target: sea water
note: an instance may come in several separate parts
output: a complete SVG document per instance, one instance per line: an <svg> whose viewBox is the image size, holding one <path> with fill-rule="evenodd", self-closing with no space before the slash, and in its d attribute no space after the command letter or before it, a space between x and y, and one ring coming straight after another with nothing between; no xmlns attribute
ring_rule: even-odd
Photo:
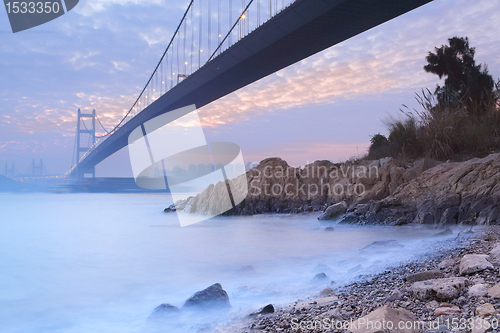
<svg viewBox="0 0 500 333"><path fill-rule="evenodd" d="M28 193L24 194L0 194L0 332L72 333L145 332L158 331L146 320L155 307L164 302L180 307L193 293L220 282L229 295L232 310L214 314L185 317L164 332L195 332L201 327L212 327L236 316L245 315L269 303L282 304L309 296L328 286L335 288L365 273L376 273L393 264L421 254L440 238L430 237L436 230L405 227L369 227L343 226L317 220L317 214L301 215L266 215L243 217L218 217L181 229L175 213L163 213L163 209L172 203L167 194ZM403 248L359 251L372 242L396 239ZM325 273L328 279L313 280L316 273ZM333 226L334 230L326 231L327 226Z"/></svg>

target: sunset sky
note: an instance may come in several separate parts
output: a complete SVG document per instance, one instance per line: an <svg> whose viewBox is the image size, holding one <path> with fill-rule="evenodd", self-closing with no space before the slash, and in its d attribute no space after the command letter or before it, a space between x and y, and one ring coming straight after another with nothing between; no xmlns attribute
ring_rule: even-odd
<svg viewBox="0 0 500 333"><path fill-rule="evenodd" d="M500 75L500 0L437 0L295 64L200 109L199 113L208 141L227 141L239 144L246 162L259 161L266 157L279 156L293 165L301 165L317 159L328 159L335 162L366 153L371 134L386 133L383 120L390 116L397 116L402 105L417 108L414 96L424 88L433 89L439 82L437 76L424 72L425 58L428 51L447 42L447 38L467 36L476 50L476 61L487 65L496 81ZM114 126L133 103L160 58L188 4L188 0L80 0L79 4L69 13L51 22L20 33L12 34L5 9L0 12L0 174L4 171L5 163L15 163L17 172L23 173L27 171L33 158L42 159L49 173L63 173L71 167L78 107L87 113L95 108L107 128ZM131 176L126 159L114 158L100 166L98 175L115 176Z"/></svg>

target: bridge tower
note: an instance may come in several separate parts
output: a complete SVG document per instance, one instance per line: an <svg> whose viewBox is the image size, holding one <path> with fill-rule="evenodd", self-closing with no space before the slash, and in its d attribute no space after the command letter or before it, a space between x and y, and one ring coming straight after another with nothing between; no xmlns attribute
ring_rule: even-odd
<svg viewBox="0 0 500 333"><path fill-rule="evenodd" d="M96 113L95 108L91 114L82 113L80 109L78 109L77 129L76 138L76 164L77 162L76 170L76 174L77 180L83 179L85 174L92 174L92 178L95 178L95 165L91 169L83 170L79 168L81 153L87 152L94 144L96 140L96 134L95 136L96 128ZM82 134L86 134L90 136L89 140L90 146L82 146L82 142L81 137ZM87 128L83 119L91 117L91 127ZM82 123L84 128L81 127Z"/></svg>
<svg viewBox="0 0 500 333"><path fill-rule="evenodd" d="M10 173L12 179L13 177L14 179L15 174L14 173L15 168L14 167L14 163L13 163L11 168L9 170L8 165L6 162L5 167L4 175L8 178Z"/></svg>
<svg viewBox="0 0 500 333"><path fill-rule="evenodd" d="M40 163L38 167L37 164L36 166L35 159L33 159L32 164L32 176L35 176L35 171L38 170L39 170L40 174L40 176L44 176L43 175L42 159L40 159Z"/></svg>

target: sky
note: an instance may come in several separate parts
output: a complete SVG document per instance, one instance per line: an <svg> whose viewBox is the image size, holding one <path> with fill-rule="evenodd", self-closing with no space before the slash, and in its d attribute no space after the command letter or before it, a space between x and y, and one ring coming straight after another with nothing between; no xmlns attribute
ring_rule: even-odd
<svg viewBox="0 0 500 333"><path fill-rule="evenodd" d="M496 81L500 76L500 0L436 0L430 3L312 56L222 98L198 110L207 141L228 141L240 145L245 162L258 162L264 158L278 156L296 166L319 159L326 159L337 162L365 154L372 134L388 134L383 120L400 116L403 105L419 109L414 96L426 88L432 90L441 82L438 77L423 70L427 53L454 36L467 37L476 49L476 62L485 63ZM73 10L55 20L23 32L12 34L5 10L0 10L0 172L4 172L4 165L14 163L17 173L31 172L32 159L43 159L45 171L53 174L64 173L71 168L75 136L77 109L90 113L95 108L106 128L111 128L122 118L144 86L165 49L188 4L188 0L81 0ZM131 176L129 161L126 153L122 152L101 163L97 169L97 176Z"/></svg>

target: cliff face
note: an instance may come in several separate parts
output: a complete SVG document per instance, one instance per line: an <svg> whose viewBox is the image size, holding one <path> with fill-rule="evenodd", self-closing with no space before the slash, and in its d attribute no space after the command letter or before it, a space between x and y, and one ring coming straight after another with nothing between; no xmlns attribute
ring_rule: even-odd
<svg viewBox="0 0 500 333"><path fill-rule="evenodd" d="M455 163L442 163L430 168L417 177L410 180L403 178L400 185L392 191L390 195L380 200L374 200L366 203L360 202L351 206L343 220L350 220L354 222L391 224L395 225L411 223L426 224L452 224L459 223L500 224L500 154L492 154L482 159L476 158L465 162ZM384 185L391 186L386 179ZM408 175L409 171L407 168L404 175ZM388 177L392 180L392 176Z"/></svg>
<svg viewBox="0 0 500 333"><path fill-rule="evenodd" d="M348 207L346 213L340 220L344 223L372 223L398 225L410 223L429 224L467 223L490 224L500 223L500 154L493 154L485 158L456 163L442 163L428 159L421 159L411 164L405 164L401 161L392 158L370 161L347 162L343 164L335 164L328 161L317 161L302 168L291 167L281 158L269 158L264 160L256 167L237 179L237 183L247 182L248 194L245 200L234 208L226 212L225 215L246 215L266 213L298 213L306 211L322 211L333 204L344 202L343 206ZM210 187L198 195L176 204L179 210L185 207L191 212L203 213L214 189ZM215 189L225 187L225 183L215 184Z"/></svg>

